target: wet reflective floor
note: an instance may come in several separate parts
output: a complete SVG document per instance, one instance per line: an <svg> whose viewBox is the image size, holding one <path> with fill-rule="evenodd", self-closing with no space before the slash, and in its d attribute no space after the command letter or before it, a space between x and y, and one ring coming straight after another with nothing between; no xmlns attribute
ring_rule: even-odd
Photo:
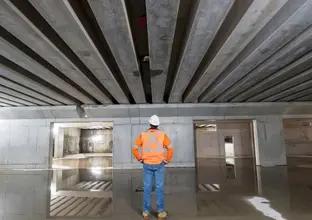
<svg viewBox="0 0 312 220"><path fill-rule="evenodd" d="M168 219L186 220L204 219L221 220L225 219L250 220L274 219L283 220L312 219L312 168L309 168L310 160L290 159L288 167L260 168L254 168L252 159L235 160L235 166L227 165L221 160L198 160L198 169L188 168L166 168L165 191L166 206L170 215ZM141 219L142 193L140 189L142 185L142 170L121 170L105 169L98 166L88 169L48 170L44 171L26 170L0 170L0 220L31 220L64 219ZM153 195L153 207L155 207L155 195Z"/></svg>

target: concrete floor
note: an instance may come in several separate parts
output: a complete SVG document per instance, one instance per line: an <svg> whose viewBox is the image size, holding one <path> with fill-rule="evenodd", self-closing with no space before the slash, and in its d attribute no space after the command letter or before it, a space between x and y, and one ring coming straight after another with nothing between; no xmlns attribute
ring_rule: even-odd
<svg viewBox="0 0 312 220"><path fill-rule="evenodd" d="M170 214L170 219L187 220L203 219L220 220L232 219L243 220L278 219L276 220L312 219L312 169L301 167L312 163L311 159L301 160L289 157L288 167L258 168L253 167L253 159L235 159L235 168L225 165L224 160L197 160L198 169L188 168L166 168L165 190L166 206ZM75 168L64 170L0 170L0 220L43 220L51 218L62 219L83 219L102 218L109 219L140 219L140 213L142 201L142 193L135 190L142 185L142 170L117 170L100 168L96 161L94 168L84 169L87 163L79 163L83 168ZM101 164L109 164L109 158L102 158ZM155 199L153 194L153 200L155 208Z"/></svg>

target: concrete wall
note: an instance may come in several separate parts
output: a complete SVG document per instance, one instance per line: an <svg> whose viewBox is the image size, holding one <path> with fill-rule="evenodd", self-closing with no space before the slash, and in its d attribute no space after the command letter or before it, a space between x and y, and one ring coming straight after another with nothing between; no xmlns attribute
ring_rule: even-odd
<svg viewBox="0 0 312 220"><path fill-rule="evenodd" d="M253 157L253 149L252 137L251 122L245 122L237 121L239 122L231 121L233 122L228 121L228 122L216 123L217 128L216 131L209 130L198 128L196 130L196 158L216 158L225 157L225 147L224 138L227 136L232 136L234 140L234 157Z"/></svg>
<svg viewBox="0 0 312 220"><path fill-rule="evenodd" d="M90 129L83 129L81 130L80 149L80 153L111 153L112 151L113 143L112 139L113 135L112 136L113 130L103 129L94 130Z"/></svg>
<svg viewBox="0 0 312 220"><path fill-rule="evenodd" d="M63 152L63 156L71 155L80 153L80 143L81 129L77 128L64 128L64 139Z"/></svg>
<svg viewBox="0 0 312 220"><path fill-rule="evenodd" d="M0 166L3 167L8 167L8 166L33 168L38 167L47 167L49 161L49 157L50 131L50 123L47 123L46 120L2 120L0 123Z"/></svg>
<svg viewBox="0 0 312 220"><path fill-rule="evenodd" d="M253 125L255 142L255 146L256 164L264 166L285 165L287 164L286 159L286 154L284 134L282 116L275 116L271 115L271 116L262 117L258 117L257 120L253 120Z"/></svg>
<svg viewBox="0 0 312 220"><path fill-rule="evenodd" d="M246 120L254 120L255 146L258 155L257 164L266 166L286 164L285 148L282 118L291 117L312 118L312 105L307 103L248 103L246 104L196 104L174 105L144 105L122 106L101 106L78 108L77 106L57 107L0 108L0 130L0 167L19 167L23 168L48 167L52 162L48 159L52 153L52 133L50 127L52 123L57 123L101 121L113 122L114 126L113 135L113 168L138 168L142 166L132 157L131 148L135 139L141 131L148 128L148 117L153 114L159 115L161 119L161 124L160 128L167 132L175 148L175 152L171 166L195 166L193 120L231 120L235 119Z"/></svg>
<svg viewBox="0 0 312 220"><path fill-rule="evenodd" d="M172 144L175 148L175 152L173 157L171 166L188 166L194 166L195 159L194 150L193 122L191 118L185 118L179 122L176 118L161 118L162 122L159 128L167 133L172 142ZM148 122L148 118L134 118L130 120L130 123L124 124L118 122L114 124L114 128L113 132L114 136L113 143L114 143L113 152L113 156L114 166L121 167L139 167L141 166L133 156L131 152L131 148L133 147L135 141L142 131L146 131L149 127Z"/></svg>

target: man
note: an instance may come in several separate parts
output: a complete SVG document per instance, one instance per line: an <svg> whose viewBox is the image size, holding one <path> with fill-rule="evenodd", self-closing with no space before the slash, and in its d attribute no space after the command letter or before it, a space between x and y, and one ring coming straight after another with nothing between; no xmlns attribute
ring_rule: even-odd
<svg viewBox="0 0 312 220"><path fill-rule="evenodd" d="M149 119L150 127L147 131L141 133L137 139L135 143L136 146L132 149L133 154L137 160L143 164L143 180L144 184L143 207L143 215L144 219L149 219L149 214L151 207L151 196L153 184L153 178L155 179L156 197L158 216L159 219L163 219L167 217L167 213L164 206L164 166L170 162L172 158L174 149L173 148L170 140L166 134L158 129L160 122L158 116L154 115ZM139 149L142 151L140 155ZM167 154L165 154L165 150L167 150Z"/></svg>

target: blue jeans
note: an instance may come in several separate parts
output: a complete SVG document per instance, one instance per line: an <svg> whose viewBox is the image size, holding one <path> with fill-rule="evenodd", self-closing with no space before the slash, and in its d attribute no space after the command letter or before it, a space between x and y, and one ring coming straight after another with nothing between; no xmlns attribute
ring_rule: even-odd
<svg viewBox="0 0 312 220"><path fill-rule="evenodd" d="M143 179L144 185L143 206L143 211L148 213L151 209L151 196L153 185L153 176L155 180L157 210L159 212L161 212L165 211L164 204L164 161L160 164L153 165L145 164L143 166Z"/></svg>

